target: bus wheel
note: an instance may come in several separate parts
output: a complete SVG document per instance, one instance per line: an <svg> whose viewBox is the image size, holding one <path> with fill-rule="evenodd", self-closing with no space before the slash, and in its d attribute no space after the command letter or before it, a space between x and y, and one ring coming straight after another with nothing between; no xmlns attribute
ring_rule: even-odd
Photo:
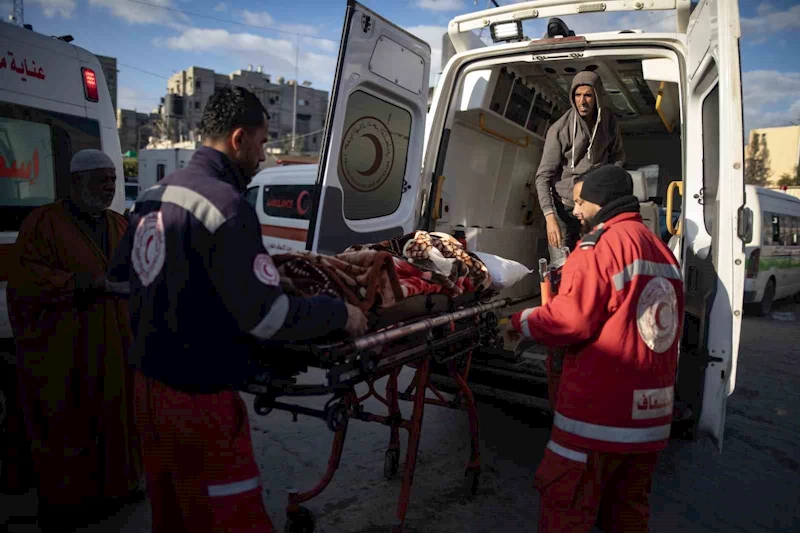
<svg viewBox="0 0 800 533"><path fill-rule="evenodd" d="M762 300L759 307L759 315L763 317L767 316L770 312L773 304L775 293L775 279L770 279L767 284L764 293Z"/></svg>

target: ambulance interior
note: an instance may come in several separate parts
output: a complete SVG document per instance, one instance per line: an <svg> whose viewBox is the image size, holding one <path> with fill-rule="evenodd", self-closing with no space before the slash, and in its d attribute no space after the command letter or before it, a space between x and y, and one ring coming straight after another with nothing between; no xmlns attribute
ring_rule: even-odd
<svg viewBox="0 0 800 533"><path fill-rule="evenodd" d="M448 105L446 124L449 134L443 162L441 147L436 173L439 177L441 195L434 194L430 230L452 234L463 230L469 249L519 261L531 269L538 269L538 259L548 257L545 221L538 204L534 180L548 128L570 108L569 91L573 76L584 69L599 73L606 94L601 96L603 105L612 109L619 123L626 153L625 168L631 173L645 223L667 243L670 239L662 210L670 182L682 179L681 115L677 64L664 56L648 58L640 52L635 55L610 55L591 57L589 52L579 59L533 62L529 53L519 62L491 60L477 62L467 67L448 102L441 100L438 105ZM529 276L503 294L512 297L539 293L538 276ZM676 195L675 209L680 211L680 197Z"/></svg>

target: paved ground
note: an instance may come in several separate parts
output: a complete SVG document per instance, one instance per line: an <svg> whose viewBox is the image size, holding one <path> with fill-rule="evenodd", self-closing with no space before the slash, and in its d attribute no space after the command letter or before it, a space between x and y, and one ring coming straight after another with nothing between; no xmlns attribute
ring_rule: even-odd
<svg viewBox="0 0 800 533"><path fill-rule="evenodd" d="M786 302L776 306L776 314L768 318L746 318L744 325L736 391L730 399L724 452L720 455L710 442L674 442L661 458L652 498L652 533L693 532L800 532L800 395L800 305ZM418 467L407 523L409 532L461 533L535 531L538 503L530 482L548 436L547 421L521 409L513 411L489 405L480 405L484 472L477 498L466 499L462 488L464 464L468 455L468 428L465 414L435 407L426 410ZM318 533L363 533L389 531L399 493L400 480L385 482L381 474L389 430L375 424L352 422L341 467L327 491L307 505L318 515ZM293 424L290 415L276 411L267 417L251 416L256 451L265 488L265 501L279 531L284 523L285 489L291 485L303 489L315 484L324 469L332 436L321 421L304 418ZM86 532L115 531L130 533L149 531L149 505L145 503L130 507ZM16 497L0 496L0 521L9 514L30 515L36 511L34 494ZM36 532L36 526L8 525L11 532Z"/></svg>

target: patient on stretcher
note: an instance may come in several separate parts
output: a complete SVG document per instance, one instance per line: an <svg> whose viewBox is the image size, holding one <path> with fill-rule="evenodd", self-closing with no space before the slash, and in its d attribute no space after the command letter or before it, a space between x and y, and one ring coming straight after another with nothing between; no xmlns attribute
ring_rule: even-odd
<svg viewBox="0 0 800 533"><path fill-rule="evenodd" d="M465 250L461 243L448 234L418 231L401 237L377 243L353 246L334 257L306 252L296 252L272 256L280 273L284 291L303 296L324 294L340 298L367 311L379 312L417 295L440 294L448 298L454 298L467 294L480 294L490 290L492 278L484 263L475 255Z"/></svg>

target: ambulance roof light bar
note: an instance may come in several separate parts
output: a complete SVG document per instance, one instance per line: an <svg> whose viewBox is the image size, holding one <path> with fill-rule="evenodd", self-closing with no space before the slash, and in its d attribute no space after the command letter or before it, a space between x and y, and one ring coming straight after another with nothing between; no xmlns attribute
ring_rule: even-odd
<svg viewBox="0 0 800 533"><path fill-rule="evenodd" d="M549 18L595 12L664 11L676 11L677 33L686 33L691 7L691 0L609 0L601 1L569 0L530 0L530 1L511 4L457 16L449 22L448 33L457 53L465 52L471 49L472 42L467 36L462 34L504 23L540 18Z"/></svg>

